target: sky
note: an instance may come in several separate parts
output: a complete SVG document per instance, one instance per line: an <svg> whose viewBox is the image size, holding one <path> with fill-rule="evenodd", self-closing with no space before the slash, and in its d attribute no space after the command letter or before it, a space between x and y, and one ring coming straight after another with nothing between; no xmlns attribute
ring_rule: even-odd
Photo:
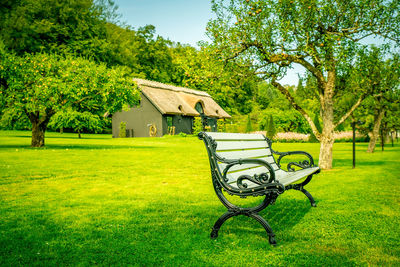
<svg viewBox="0 0 400 267"><path fill-rule="evenodd" d="M172 41L197 47L197 42L204 40L209 41L205 33L205 29L208 21L213 17L210 0L114 0L118 7L118 11L122 16L121 21L131 26L135 29L150 24L156 26L156 34ZM282 79L280 83L292 85L297 85L298 81L298 77L297 73L304 73L300 67L295 67L295 69L289 72L287 76Z"/></svg>

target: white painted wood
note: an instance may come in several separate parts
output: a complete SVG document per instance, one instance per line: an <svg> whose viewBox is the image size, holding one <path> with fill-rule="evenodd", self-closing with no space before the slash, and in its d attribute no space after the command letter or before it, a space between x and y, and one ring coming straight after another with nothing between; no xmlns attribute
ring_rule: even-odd
<svg viewBox="0 0 400 267"><path fill-rule="evenodd" d="M212 132L206 132L207 135L211 137L215 140L263 140L266 138L261 134L252 134L234 133L230 133Z"/></svg>
<svg viewBox="0 0 400 267"><path fill-rule="evenodd" d="M217 152L217 155L223 158L230 159L250 158L256 158L261 157L268 156L272 154L270 149L269 148L263 149L241 150L231 151L221 151Z"/></svg>
<svg viewBox="0 0 400 267"><path fill-rule="evenodd" d="M216 150L218 151L223 150L235 150L246 149L263 148L267 148L268 146L267 142L265 141L218 141L217 144Z"/></svg>
<svg viewBox="0 0 400 267"><path fill-rule="evenodd" d="M310 167L312 168L308 168L296 171L297 172L285 172L280 175L278 175L276 176L276 180L277 180L285 186L296 182L314 173L318 170L319 170L319 167Z"/></svg>

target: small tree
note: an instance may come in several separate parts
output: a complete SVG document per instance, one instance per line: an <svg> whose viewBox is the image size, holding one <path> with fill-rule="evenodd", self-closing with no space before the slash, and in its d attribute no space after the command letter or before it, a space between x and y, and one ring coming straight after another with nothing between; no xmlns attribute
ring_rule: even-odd
<svg viewBox="0 0 400 267"><path fill-rule="evenodd" d="M93 114L87 111L83 112L73 111L75 110L67 109L69 110L59 112L54 115L49 123L49 128L54 129L60 129L67 128L72 128L78 133L78 137L81 138L81 132L86 131L93 132L97 133L102 131L105 126L104 118L96 114Z"/></svg>
<svg viewBox="0 0 400 267"><path fill-rule="evenodd" d="M250 113L247 118L246 131L246 133L252 132L253 131L252 126L250 115Z"/></svg>
<svg viewBox="0 0 400 267"><path fill-rule="evenodd" d="M276 134L275 124L274 123L273 117L274 116L270 115L267 128L267 132L266 133L268 138L272 140Z"/></svg>

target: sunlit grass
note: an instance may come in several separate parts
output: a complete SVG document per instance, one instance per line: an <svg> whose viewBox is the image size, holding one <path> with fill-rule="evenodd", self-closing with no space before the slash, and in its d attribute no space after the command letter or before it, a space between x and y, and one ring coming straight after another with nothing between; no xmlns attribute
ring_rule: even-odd
<svg viewBox="0 0 400 267"><path fill-rule="evenodd" d="M383 153L379 149L373 154L364 153L368 144L357 144L357 169L351 169L351 143L339 143L334 146L334 169L317 175L307 187L316 199L318 208L311 208L306 197L298 192L290 190L278 198L277 203L262 212L276 233L278 247L271 247L264 229L253 220L246 217L235 217L222 226L218 239L212 241L209 236L212 225L225 210L213 191L206 152L201 141L193 137L114 139L107 135L85 135L79 140L75 134L46 133L46 149L30 149L30 132L2 131L0 135L0 265L139 265L143 266L162 265L276 265L323 266L374 265L400 265L400 170L400 146L395 142L395 147L387 146ZM278 151L305 150L317 158L319 149L318 144L296 143L279 143L272 146ZM249 201L258 201L252 197Z"/></svg>

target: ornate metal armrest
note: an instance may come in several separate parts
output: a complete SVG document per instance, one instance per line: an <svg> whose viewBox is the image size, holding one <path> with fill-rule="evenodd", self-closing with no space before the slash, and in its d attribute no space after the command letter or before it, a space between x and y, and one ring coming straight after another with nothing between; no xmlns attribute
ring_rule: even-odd
<svg viewBox="0 0 400 267"><path fill-rule="evenodd" d="M302 151L296 151L282 152L278 152L271 149L273 153L279 155L279 157L277 160L277 164L280 168L281 166L280 162L283 157L290 155L294 155L298 154L307 156L309 160L305 160L297 162L292 162L288 163L287 167L288 171L295 171L295 169L291 166L295 166L305 169L303 168L307 168L314 167L315 166L313 158L309 153Z"/></svg>
<svg viewBox="0 0 400 267"><path fill-rule="evenodd" d="M252 178L251 179L246 178L242 178L242 176L241 175L238 179L244 180L245 179L249 180L257 184L264 183L271 183L275 181L275 172L271 165L267 162L263 160L259 159L244 159L230 160L222 159L220 158L219 160L224 163L228 164L223 171L223 178L226 182L227 178L227 173L231 167L235 166L236 165L246 164L250 163L265 166L268 170L270 174L270 175L266 174L266 173L252 177L249 175L243 175L243 176L250 177ZM255 181L251 180L252 179L256 180Z"/></svg>
<svg viewBox="0 0 400 267"><path fill-rule="evenodd" d="M251 195L255 196L260 195L264 195L265 191L269 191L277 193L282 193L284 190L284 186L278 182L275 181L275 172L271 165L267 162L263 160L259 159L245 159L229 160L222 158L218 158L218 162L227 163L227 165L224 169L222 174L222 178L225 183L228 181L227 174L230 168L236 165L252 163L264 166L268 169L269 173L256 174L252 176L244 174L237 178L236 182L238 187L238 189L228 186L228 193L232 193L241 196L246 196ZM259 185L253 188L247 188L247 184L242 182L246 180L252 182Z"/></svg>

